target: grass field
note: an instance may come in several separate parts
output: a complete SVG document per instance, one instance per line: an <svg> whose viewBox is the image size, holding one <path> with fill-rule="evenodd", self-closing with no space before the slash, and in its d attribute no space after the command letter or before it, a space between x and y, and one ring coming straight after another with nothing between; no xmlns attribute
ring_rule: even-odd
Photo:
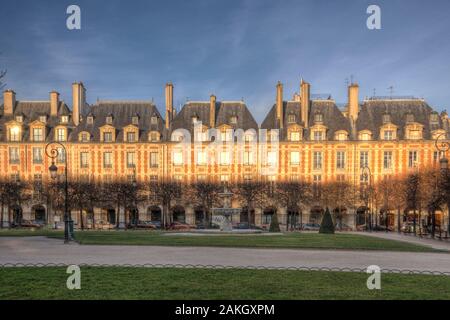
<svg viewBox="0 0 450 320"><path fill-rule="evenodd" d="M184 235L168 234L163 232L145 231L80 231L76 232L76 239L79 243L87 245L91 244L100 245L151 245L174 246L205 246L230 247L275 248L295 248L364 250L410 251L415 252L435 252L437 251L429 247L412 244L404 242L383 239L357 234L346 234L338 233L333 235L313 233L287 233L283 234L223 235ZM16 230L6 231L0 231L0 236L17 236L36 235L60 238L64 235L62 232L48 231L42 230L38 231Z"/></svg>
<svg viewBox="0 0 450 320"><path fill-rule="evenodd" d="M0 299L167 299L450 299L450 276L381 274L381 290L368 290L366 286L368 274L344 272L257 270L230 269L226 270L210 269L200 269L101 267L81 267L81 290L67 290L66 285L67 275L64 268L58 267L24 268L0 268Z"/></svg>

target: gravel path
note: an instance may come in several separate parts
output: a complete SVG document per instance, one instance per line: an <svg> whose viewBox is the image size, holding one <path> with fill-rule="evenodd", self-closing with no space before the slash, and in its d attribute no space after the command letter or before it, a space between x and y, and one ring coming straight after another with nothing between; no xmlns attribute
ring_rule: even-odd
<svg viewBox="0 0 450 320"><path fill-rule="evenodd" d="M41 263L68 264L161 264L206 265L242 267L286 267L333 268L366 268L370 265L377 265L384 269L450 272L450 254L442 253L430 253L379 251L310 250L284 249L219 248L213 247L185 247L155 246L81 245L76 244L66 245L60 240L41 237L0 237L0 264L13 263L28 263L32 264Z"/></svg>

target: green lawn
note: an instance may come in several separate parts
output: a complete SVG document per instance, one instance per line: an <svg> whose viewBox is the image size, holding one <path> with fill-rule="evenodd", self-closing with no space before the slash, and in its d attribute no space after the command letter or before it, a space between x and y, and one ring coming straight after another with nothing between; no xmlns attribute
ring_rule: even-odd
<svg viewBox="0 0 450 320"><path fill-rule="evenodd" d="M63 267L30 268L0 268L0 299L173 299L450 299L450 276L381 274L381 290L367 290L366 283L368 275L363 273L273 270L253 270L231 269L226 270L210 269L198 269L107 267L81 267L81 290L66 290L66 282L68 275Z"/></svg>
<svg viewBox="0 0 450 320"><path fill-rule="evenodd" d="M368 250L406 251L421 252L436 252L437 250L424 246L397 241L383 239L357 234L348 234L338 233L333 235L313 233L292 233L276 234L272 235L268 234L226 235L184 235L168 234L163 232L147 231L77 231L75 237L81 244L112 245L147 245L180 246L205 246L230 247L275 248L296 248L329 249ZM64 234L60 231L38 231L16 230L6 231L0 231L0 236L5 236L12 235L16 236L33 235L43 235L51 237L62 238Z"/></svg>

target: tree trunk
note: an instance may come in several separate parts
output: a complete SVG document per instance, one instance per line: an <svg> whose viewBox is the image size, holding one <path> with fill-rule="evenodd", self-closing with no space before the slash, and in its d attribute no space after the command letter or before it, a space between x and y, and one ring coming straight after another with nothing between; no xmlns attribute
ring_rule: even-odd
<svg viewBox="0 0 450 320"><path fill-rule="evenodd" d="M83 210L81 209L79 210L80 222L81 230L84 230L84 226L83 215Z"/></svg>
<svg viewBox="0 0 450 320"><path fill-rule="evenodd" d="M119 229L120 223L120 204L118 200L116 208L116 229Z"/></svg>
<svg viewBox="0 0 450 320"><path fill-rule="evenodd" d="M3 201L0 203L1 207L1 214L0 212L1 216L0 223L0 228L3 229L4 221L4 206Z"/></svg>
<svg viewBox="0 0 450 320"><path fill-rule="evenodd" d="M7 208L8 212L8 229L11 229L11 210L8 204Z"/></svg>

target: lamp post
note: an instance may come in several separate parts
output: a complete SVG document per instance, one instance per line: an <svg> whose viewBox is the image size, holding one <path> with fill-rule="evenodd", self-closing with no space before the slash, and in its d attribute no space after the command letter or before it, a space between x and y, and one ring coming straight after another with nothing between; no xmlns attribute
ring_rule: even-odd
<svg viewBox="0 0 450 320"><path fill-rule="evenodd" d="M450 148L450 143L447 141L445 141L446 133L442 133L436 137L435 144L436 148L442 156L440 158L440 168L442 175L443 181L445 186L450 187L450 185L447 185L450 173L449 171L448 160L446 157L446 153ZM447 229L450 234L450 199L449 190L446 190L444 194L446 198L448 222L447 223ZM433 211L433 225L434 223L434 212ZM444 136L444 139L441 139L441 136Z"/></svg>
<svg viewBox="0 0 450 320"><path fill-rule="evenodd" d="M369 166L365 165L361 168L362 170L361 174L364 179L365 187L364 191L364 195L366 208L366 210L368 212L369 220L369 230L372 231L372 218L371 209L369 209L369 205L371 188L372 179L371 170Z"/></svg>
<svg viewBox="0 0 450 320"><path fill-rule="evenodd" d="M53 160L49 168L50 175L53 180L56 180L58 168L55 163L55 159L57 159L61 154L61 150L57 150L59 146L61 148L64 156L64 174L65 178L64 185L64 243L70 243L70 241L73 241L73 230L72 232L73 224L68 207L68 177L67 173L68 171L67 158L67 154L65 146L59 142L50 142L45 146L45 150L46 156Z"/></svg>

